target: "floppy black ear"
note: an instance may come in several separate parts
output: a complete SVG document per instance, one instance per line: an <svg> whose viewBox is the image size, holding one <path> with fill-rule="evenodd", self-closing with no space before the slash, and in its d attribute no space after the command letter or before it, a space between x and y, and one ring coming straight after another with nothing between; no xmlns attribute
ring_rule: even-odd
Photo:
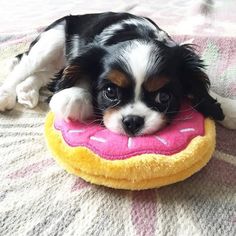
<svg viewBox="0 0 236 236"><path fill-rule="evenodd" d="M61 70L60 72L55 75L55 77L52 82L48 85L48 89L53 92L57 92L63 89L71 87L75 85L80 79L84 78L92 81L91 82L91 83L96 80L96 79L101 72L103 60L102 60L106 53L107 53L105 49L97 46L91 46L83 49L78 57L76 57L68 62L66 67Z"/></svg>
<svg viewBox="0 0 236 236"><path fill-rule="evenodd" d="M208 117L211 117L216 120L224 120L224 115L219 103L209 95L208 90L209 90L210 82L208 77L204 71L205 67L202 60L200 58L194 51L193 46L186 44L184 45L178 46L178 54L180 61L180 67L179 69L180 73L180 77L181 83L183 87L184 95L188 97L191 101L193 106L204 115Z"/></svg>

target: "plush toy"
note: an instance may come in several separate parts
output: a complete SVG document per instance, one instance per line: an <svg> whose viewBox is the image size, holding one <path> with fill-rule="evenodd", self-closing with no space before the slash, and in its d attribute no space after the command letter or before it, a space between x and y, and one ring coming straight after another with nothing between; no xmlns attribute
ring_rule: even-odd
<svg viewBox="0 0 236 236"><path fill-rule="evenodd" d="M187 103L185 103L178 114L171 123L162 130L148 136L132 137L125 136L113 133L102 126L91 122L86 124L74 121L67 122L54 116L51 112L47 115L45 126L46 141L56 160L59 164L69 172L79 176L89 182L114 188L125 189L138 190L159 187L180 181L185 179L201 169L208 162L211 157L215 147L215 126L213 121L208 118L204 118L201 114L196 111Z"/></svg>

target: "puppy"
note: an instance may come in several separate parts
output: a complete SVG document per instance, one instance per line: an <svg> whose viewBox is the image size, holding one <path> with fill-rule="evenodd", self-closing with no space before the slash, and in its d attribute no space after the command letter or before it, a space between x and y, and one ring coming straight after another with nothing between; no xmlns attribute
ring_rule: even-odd
<svg viewBox="0 0 236 236"><path fill-rule="evenodd" d="M190 45L179 45L174 42L167 33L162 30L150 19L133 15L128 13L109 13L92 14L64 17L54 22L32 42L28 51L17 56L14 62L13 69L0 90L0 112L15 107L16 97L19 103L31 108L35 107L38 103L39 89L44 86L48 86L50 90L54 92L50 102L50 107L53 112L65 119L79 120L84 121L91 118L101 121L109 129L114 132L131 136L150 134L160 129L169 122L179 110L182 100L188 96L193 106L205 116L221 121L225 118L219 103L208 94L209 79L204 70L203 62L195 52Z"/></svg>

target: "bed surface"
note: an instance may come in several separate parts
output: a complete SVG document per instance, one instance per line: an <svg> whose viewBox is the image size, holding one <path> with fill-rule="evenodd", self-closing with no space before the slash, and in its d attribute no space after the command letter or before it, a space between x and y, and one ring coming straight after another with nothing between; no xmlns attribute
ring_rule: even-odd
<svg viewBox="0 0 236 236"><path fill-rule="evenodd" d="M13 110L5 113L0 113L0 235L8 236L17 235L112 235L116 236L145 235L149 236L156 235L236 235L236 202L235 198L236 186L236 150L235 146L236 132L225 129L217 124L217 146L213 158L204 169L187 180L170 186L152 190L142 191L127 191L117 190L91 185L76 177L67 173L56 164L46 147L43 134L43 125L48 106L43 101L48 94L44 89L41 94L41 102L35 110L29 110L19 105ZM127 11L152 18L158 25L169 33L177 42L191 41L198 45L198 50L208 66L207 71L210 77L214 91L226 97L236 99L236 4L234 0L223 1L216 0L214 9L205 17L202 13L206 10L200 5L201 1L169 0L164 1L156 0L125 1L94 1L70 0L66 1L60 0L55 1L45 0L35 2L27 0L15 1L2 0L0 11L0 83L7 76L6 62L15 55L25 50L33 38L47 25L63 15L105 11Z"/></svg>

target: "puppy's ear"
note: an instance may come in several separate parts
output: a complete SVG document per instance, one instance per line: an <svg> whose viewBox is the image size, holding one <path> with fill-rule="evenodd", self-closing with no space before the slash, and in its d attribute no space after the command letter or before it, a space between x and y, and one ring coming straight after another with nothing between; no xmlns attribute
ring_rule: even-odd
<svg viewBox="0 0 236 236"><path fill-rule="evenodd" d="M85 48L81 52L80 56L77 57L69 61L66 67L61 70L60 72L55 75L55 77L52 82L48 85L48 89L53 92L57 92L63 89L68 88L73 86L82 79L86 79L91 80L91 84L98 77L101 72L102 68L103 58L107 53L105 49L100 47L94 46L93 47L89 47Z"/></svg>
<svg viewBox="0 0 236 236"><path fill-rule="evenodd" d="M200 58L194 51L193 46L186 44L184 45L178 46L178 50L177 54L179 58L180 66L178 70L180 72L179 76L183 89L185 97L186 95L191 101L193 106L204 115L208 117L211 117L216 120L224 120L224 115L219 103L209 95L208 90L209 90L210 82L208 77L204 71L205 67L202 60Z"/></svg>

